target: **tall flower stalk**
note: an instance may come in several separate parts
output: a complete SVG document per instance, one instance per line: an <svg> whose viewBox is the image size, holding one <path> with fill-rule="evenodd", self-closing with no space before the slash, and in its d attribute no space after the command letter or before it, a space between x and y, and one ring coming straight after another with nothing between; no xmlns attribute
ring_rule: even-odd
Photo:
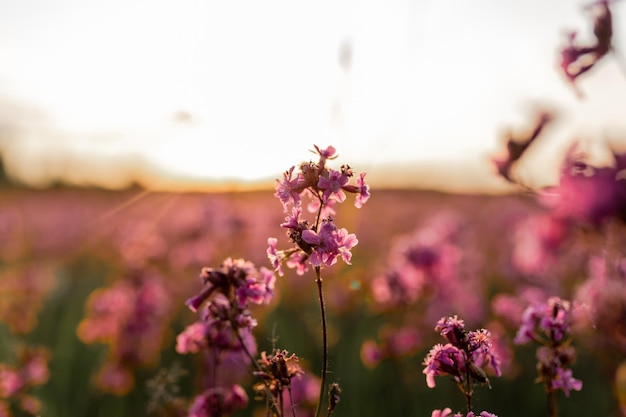
<svg viewBox="0 0 626 417"><path fill-rule="evenodd" d="M334 217L336 213L333 206L346 200L346 193L356 194L355 205L358 209L370 198L369 187L364 182L365 173L361 173L356 180L356 184L350 184L354 174L349 165L342 165L339 171L326 166L327 160L333 160L337 157L335 148L331 146L324 149L314 146L318 158L317 162L310 161L301 163L298 172L294 172L295 166L286 171L281 180L277 180L275 196L280 200L287 215L286 221L280 225L287 230L286 234L293 246L285 250L277 250L277 238L269 238L267 254L277 273L283 275L282 265L295 269L298 275L303 275L310 267L314 268L321 314L323 351L320 391L315 413L316 417L320 415L325 393L328 362L327 328L323 289L322 268L334 265L339 257L349 265L352 257L351 249L359 243L356 237L345 229L336 227ZM310 202L307 206L308 211L315 215L312 223L303 218L303 197L308 197ZM332 413L337 401L337 394L331 395L328 416ZM334 392L338 392L336 386Z"/></svg>
<svg viewBox="0 0 626 417"><path fill-rule="evenodd" d="M487 329L480 329L473 331L466 331L464 321L455 316L441 317L435 328L447 341L445 345L438 343L430 350L423 362L427 385L430 389L435 387L435 376L451 375L466 399L467 411L467 417L473 417L472 404L473 388L476 383L490 385L486 370L491 370L496 376L500 376L499 358L492 349L491 334ZM446 416L451 414L450 409L434 410L432 416ZM493 416L493 414L483 411L479 416Z"/></svg>
<svg viewBox="0 0 626 417"><path fill-rule="evenodd" d="M562 390L567 398L571 391L581 391L583 382L573 377L572 370L568 367L573 363L575 356L575 351L571 344L571 328L574 311L574 307L569 301L563 300L558 297L551 297L544 303L529 306L524 312L523 321L517 333L515 340L516 344L524 344L533 341L539 345L536 355L537 359L538 381L543 382L546 392L549 417L556 417L558 413L556 394L557 390Z"/></svg>

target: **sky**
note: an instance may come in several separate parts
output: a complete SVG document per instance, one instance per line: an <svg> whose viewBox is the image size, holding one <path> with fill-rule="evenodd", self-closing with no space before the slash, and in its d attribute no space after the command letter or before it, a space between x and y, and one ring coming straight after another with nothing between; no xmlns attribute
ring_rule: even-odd
<svg viewBox="0 0 626 417"><path fill-rule="evenodd" d="M8 174L27 185L42 186L56 180L82 185L122 187L133 181L157 188L199 187L221 181L230 185L275 179L291 166L312 158L313 145L336 147L340 163L348 163L357 171L367 171L369 182L381 185L423 185L435 187L502 187L488 159L501 150L504 131L528 129L538 108L551 108L559 117L518 171L525 180L542 184L554 181L562 151L571 140L626 141L623 117L626 106L626 22L626 2L614 3L616 49L625 53L606 58L579 82L585 97L577 97L558 70L558 53L567 30L578 30L580 41L591 40L591 22L582 2L567 0L445 0L330 0L304 1L282 0L145 0L0 0L0 148Z"/></svg>

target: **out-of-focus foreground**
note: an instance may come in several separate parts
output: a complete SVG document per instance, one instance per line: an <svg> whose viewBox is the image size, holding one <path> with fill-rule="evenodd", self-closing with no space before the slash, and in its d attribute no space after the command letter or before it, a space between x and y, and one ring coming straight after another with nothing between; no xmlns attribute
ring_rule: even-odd
<svg viewBox="0 0 626 417"><path fill-rule="evenodd" d="M623 284L625 236L621 225L611 222L600 231L585 227L568 232L551 222L544 209L526 195L483 196L455 195L432 192L374 190L366 210L344 209L341 219L360 239L353 251L352 266L338 266L326 272L331 374L341 382L343 393L336 416L428 416L433 409L449 406L464 407L454 385L441 381L435 391L425 387L422 360L439 337L433 330L435 322L444 315L457 314L470 326L490 328L501 359L503 377L491 379L491 387L476 394L475 404L501 416L544 414L545 398L542 386L536 383L534 348L512 344L525 306L553 295L593 303L601 320L578 332L572 343L579 351L573 370L585 385L560 405L564 415L607 415L619 412L614 380L624 355L626 289ZM218 266L226 256L241 257L269 267L265 252L268 236L280 236L284 215L271 190L241 193L189 194L152 193L140 190L112 191L64 188L37 190L6 187L0 195L0 317L2 321L0 351L0 398L20 415L22 408L48 417L170 415L192 397L203 377L203 357L175 353L176 335L195 319L183 302L202 287L198 276L201 266ZM290 270L276 281L276 299L254 311L260 322L254 331L261 351L270 350L275 343L299 355L303 368L317 370L320 362L319 313L313 277L298 276ZM264 405L250 394L251 407L235 415L264 415ZM411 264L413 272L394 284L393 277Z"/></svg>

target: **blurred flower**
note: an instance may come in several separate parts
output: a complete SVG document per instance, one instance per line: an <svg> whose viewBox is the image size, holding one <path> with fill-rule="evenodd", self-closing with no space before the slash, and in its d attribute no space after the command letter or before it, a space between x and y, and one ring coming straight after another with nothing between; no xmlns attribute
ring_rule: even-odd
<svg viewBox="0 0 626 417"><path fill-rule="evenodd" d="M561 68L564 75L569 82L573 85L578 77L588 71L596 65L599 60L612 50L612 38L613 34L612 19L612 15L609 5L613 0L597 0L585 8L591 12L593 19L593 33L595 37L595 44L584 46L579 46L576 42L577 32L567 32L567 42L561 51Z"/></svg>
<svg viewBox="0 0 626 417"><path fill-rule="evenodd" d="M86 315L79 324L77 331L79 338L85 343L103 343L108 345L109 355L95 379L100 389L120 395L127 393L133 386L133 371L137 368L149 366L155 363L161 350L168 322L167 318L171 312L171 303L161 277L154 271L145 270L116 281L112 286L96 290L90 294L86 307Z"/></svg>
<svg viewBox="0 0 626 417"><path fill-rule="evenodd" d="M585 162L585 156L580 153L578 144L574 143L569 149L566 155L561 169L560 182L558 186L544 189L539 196L539 201L549 208L552 215L559 219L571 222L582 222L597 226L601 224L610 218L626 219L626 183L623 173L626 168L626 155L613 152L613 165L606 167L594 167Z"/></svg>
<svg viewBox="0 0 626 417"><path fill-rule="evenodd" d="M219 387L217 388L211 388L196 396L189 411L188 417L222 417L230 415L246 406L248 402L248 397L246 391L239 385L234 385L228 388Z"/></svg>

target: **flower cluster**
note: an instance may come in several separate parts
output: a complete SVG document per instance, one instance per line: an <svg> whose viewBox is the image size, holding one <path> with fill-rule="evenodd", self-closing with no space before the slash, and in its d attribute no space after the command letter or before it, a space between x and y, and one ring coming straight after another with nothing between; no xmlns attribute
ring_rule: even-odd
<svg viewBox="0 0 626 417"><path fill-rule="evenodd" d="M189 417L219 416L227 415L246 405L248 400L245 390L237 383L238 375L246 375L247 367L253 362L253 356L256 352L256 342L251 332L257 323L250 311L250 304L268 304L274 295L275 273L264 267L257 269L252 262L228 257L224 260L219 268L206 267L201 269L200 277L204 285L200 293L185 302L191 311L199 313L200 319L186 328L177 338L176 351L181 354L205 352L209 362L207 366L210 376L203 392L196 397L189 411ZM225 371L218 374L218 370Z"/></svg>
<svg viewBox="0 0 626 417"><path fill-rule="evenodd" d="M581 149L579 143L575 143L569 148L562 165L559 185L544 189L540 196L540 202L550 209L552 216L570 222L580 222L598 226L610 218L626 219L626 184L623 174L626 164L626 155L611 150L613 159L612 165L603 167L595 167L586 161L587 157Z"/></svg>
<svg viewBox="0 0 626 417"><path fill-rule="evenodd" d="M571 339L571 329L574 312L574 307L569 301L563 300L558 297L550 297L547 302L529 306L523 313L523 320L515 338L515 343L522 344L533 341L541 345L537 350L537 367L539 375L539 381L545 384L547 392L551 393L557 390L562 390L568 397L572 390L578 391L582 390L582 382L572 376L572 371L569 367L575 358L575 349L570 345Z"/></svg>
<svg viewBox="0 0 626 417"><path fill-rule="evenodd" d="M0 362L0 416L11 416L10 410L12 404L18 409L30 415L37 415L40 413L41 405L40 401L35 397L29 393L30 389L43 384L47 382L49 377L48 362L49 358L49 354L47 350L40 348L22 348L19 357L19 366L14 366Z"/></svg>
<svg viewBox="0 0 626 417"><path fill-rule="evenodd" d="M294 174L295 165L284 173L282 180L277 180L275 195L281 202L285 211L290 212L281 226L287 230L287 236L295 246L287 250L277 250L277 238L269 238L267 254L273 266L279 274L283 274L282 266L283 262L290 268L295 268L299 275L305 274L309 265L314 267L331 266L336 263L338 258L349 264L351 260L351 249L359 243L354 234L349 234L347 230L336 226L332 216L336 214L333 205L346 201L346 193L356 194L355 205L359 209L370 197L369 186L365 184L365 173L361 173L354 184L349 183L354 174L349 165L343 165L339 171L326 167L326 161L336 159L336 150L331 145L325 149L314 146L319 158L317 163L311 161L300 164L299 171ZM307 196L312 200L306 207L312 213L316 213L315 221L311 225L303 216L303 196Z"/></svg>
<svg viewBox="0 0 626 417"><path fill-rule="evenodd" d="M155 271L145 270L119 280L110 287L97 289L89 297L86 308L86 315L79 324L77 331L80 339L86 344L101 343L108 345L109 349L108 357L96 376L96 385L104 391L120 395L128 393L134 386L134 369L153 365L157 361L166 331L167 318L170 314L171 304L162 277Z"/></svg>
<svg viewBox="0 0 626 417"><path fill-rule="evenodd" d="M430 350L423 362L424 367L423 372L426 376L427 387L431 388L435 387L435 376L451 375L466 398L468 413L473 416L471 408L471 400L475 383L490 385L486 370L491 370L497 377L501 374L498 357L492 348L491 334L487 329L480 329L466 332L464 321L455 316L449 316L440 318L435 328L447 341L445 345L438 343Z"/></svg>
<svg viewBox="0 0 626 417"><path fill-rule="evenodd" d="M473 320L479 320L482 312L478 276L474 274L477 259L472 255L471 251L464 248L464 221L455 213L440 213L429 218L426 225L417 228L411 233L397 238L389 253L389 257L383 272L372 279L371 286L372 297L376 307L385 311L409 307L414 308L418 300L427 302L421 304L426 310L422 315L426 323L420 323L422 328L430 327L431 323L454 308L460 314ZM466 297L467 293L473 293L477 297Z"/></svg>
<svg viewBox="0 0 626 417"><path fill-rule="evenodd" d="M442 410L433 410L431 417L464 417L463 414L459 413L452 414L452 410L450 408L446 408ZM490 413L486 411L483 411L479 414L475 415L473 411L469 411L465 417L497 417L497 415Z"/></svg>
<svg viewBox="0 0 626 417"><path fill-rule="evenodd" d="M475 382L490 384L486 374L482 368L489 366L496 376L500 376L500 371L498 357L492 350L492 344L489 331L485 329L480 329L473 331L466 331L464 321L455 316L441 318L435 328L449 342L444 345L440 343L435 345L429 352L424 361L425 368L422 372L426 375L427 385L432 389L435 385L435 376L452 375L463 392Z"/></svg>

